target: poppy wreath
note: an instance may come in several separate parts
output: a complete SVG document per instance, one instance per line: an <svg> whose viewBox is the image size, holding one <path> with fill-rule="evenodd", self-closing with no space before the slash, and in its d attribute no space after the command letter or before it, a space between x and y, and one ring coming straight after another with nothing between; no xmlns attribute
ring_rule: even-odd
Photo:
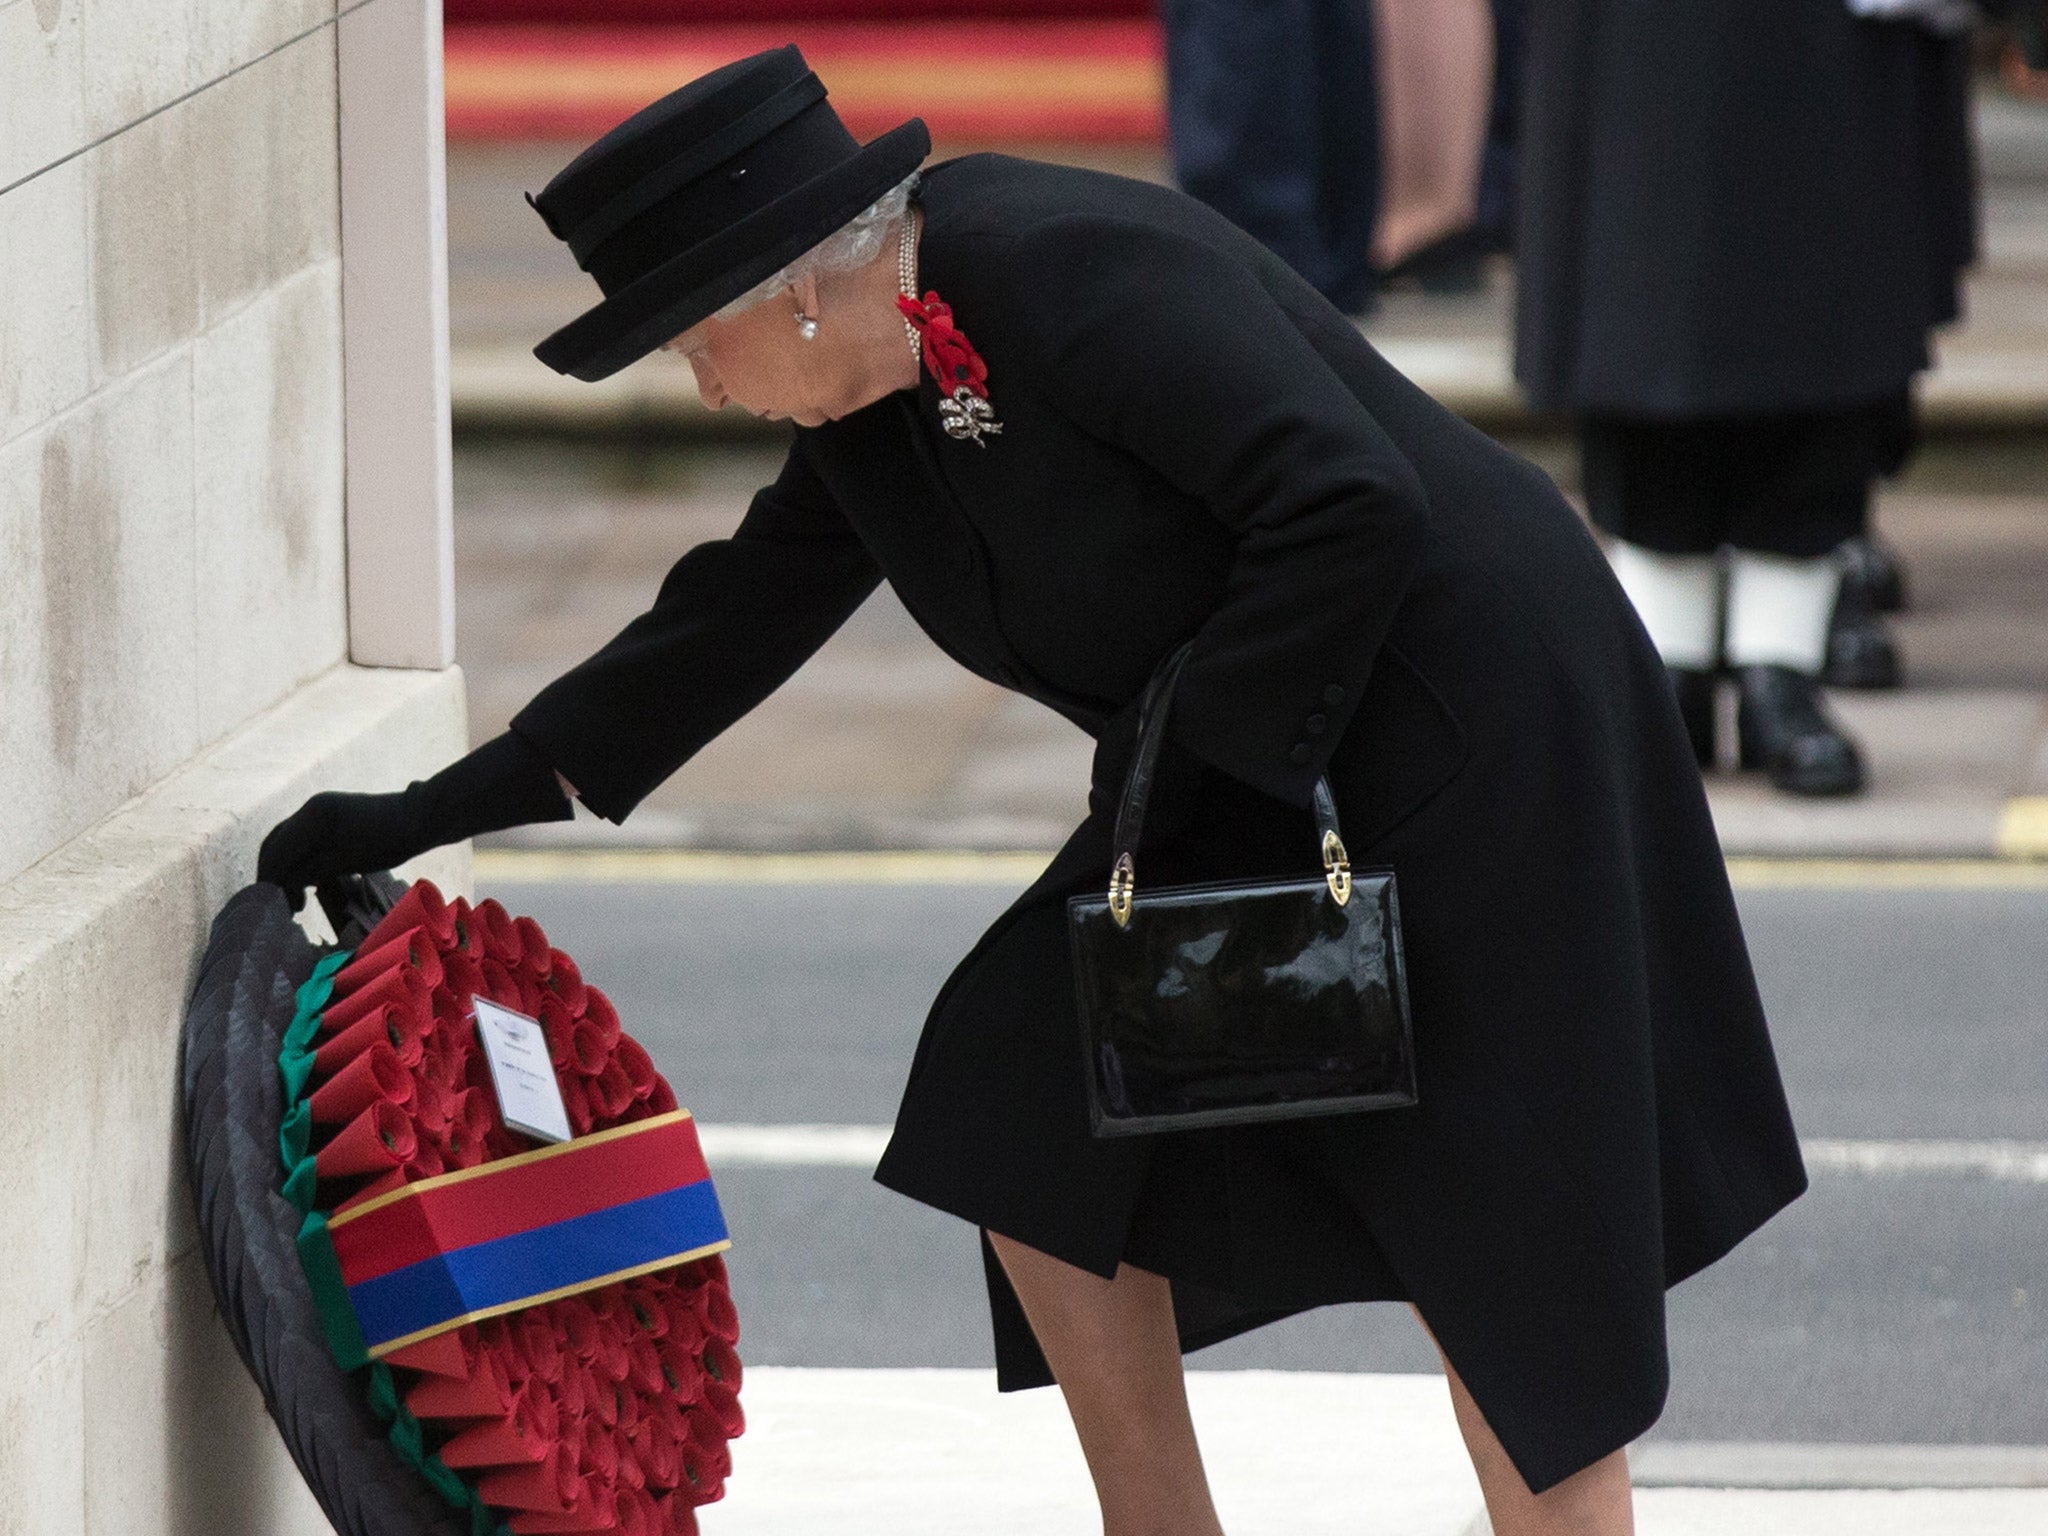
<svg viewBox="0 0 2048 1536"><path fill-rule="evenodd" d="M728 1442L743 1431L737 1321L720 1252L729 1245L689 1117L606 997L529 917L514 918L497 902L446 901L424 880L415 883L355 948L326 955L301 987L280 1047L282 1195L303 1218L297 1247L334 1363L356 1373L393 1449L481 1536L695 1536L697 1506L719 1499L732 1464ZM501 1123L471 998L483 997L540 1021L574 1138L544 1147Z"/></svg>

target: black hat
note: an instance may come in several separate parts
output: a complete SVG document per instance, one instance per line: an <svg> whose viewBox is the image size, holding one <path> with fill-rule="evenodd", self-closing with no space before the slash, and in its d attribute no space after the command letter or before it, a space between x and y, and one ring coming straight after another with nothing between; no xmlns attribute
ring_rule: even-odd
<svg viewBox="0 0 2048 1536"><path fill-rule="evenodd" d="M863 147L849 134L794 44L721 67L645 107L590 146L529 200L605 293L603 301L540 343L535 355L554 370L593 382L611 375L743 294L837 231L919 166L931 147L925 124L915 117Z"/></svg>

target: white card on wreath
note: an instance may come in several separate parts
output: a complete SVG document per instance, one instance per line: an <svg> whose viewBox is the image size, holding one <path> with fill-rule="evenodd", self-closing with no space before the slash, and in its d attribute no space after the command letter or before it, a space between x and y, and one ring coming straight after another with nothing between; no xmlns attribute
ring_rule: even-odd
<svg viewBox="0 0 2048 1536"><path fill-rule="evenodd" d="M543 1029L538 1021L478 995L473 1000L477 1030L486 1056L502 1119L507 1127L544 1142L559 1143L574 1137Z"/></svg>

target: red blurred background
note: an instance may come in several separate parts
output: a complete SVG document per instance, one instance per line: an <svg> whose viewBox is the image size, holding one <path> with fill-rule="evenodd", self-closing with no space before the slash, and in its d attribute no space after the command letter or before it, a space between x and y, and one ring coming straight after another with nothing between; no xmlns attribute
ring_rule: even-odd
<svg viewBox="0 0 2048 1536"><path fill-rule="evenodd" d="M466 140L593 137L661 94L724 62L786 41L801 45L854 135L865 139L918 114L945 145L1025 141L1158 143L1164 132L1162 49L1150 0L445 0L449 132Z"/></svg>

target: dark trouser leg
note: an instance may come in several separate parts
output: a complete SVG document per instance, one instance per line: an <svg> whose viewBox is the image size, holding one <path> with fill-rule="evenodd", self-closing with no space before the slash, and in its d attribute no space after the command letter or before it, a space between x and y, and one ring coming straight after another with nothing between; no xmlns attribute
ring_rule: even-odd
<svg viewBox="0 0 2048 1536"><path fill-rule="evenodd" d="M1878 538L1866 515L1858 531L1837 550L1843 569L1843 592L1830 648L1827 680L1846 686L1896 686L1896 658L1889 655L1889 642L1875 616L1904 609L1907 602L1904 576L1894 553ZM1876 404L1869 410L1877 477L1889 480L1901 471L1917 445L1918 425L1910 396L1902 393L1893 400ZM1886 655L1873 654L1874 642Z"/></svg>
<svg viewBox="0 0 2048 1536"><path fill-rule="evenodd" d="M1512 249L1518 197L1518 158L1520 153L1521 67L1527 0L1491 0L1495 46L1495 61L1488 129L1479 178L1475 226L1491 246L1504 250Z"/></svg>
<svg viewBox="0 0 2048 1536"><path fill-rule="evenodd" d="M1346 312L1362 307L1370 292L1370 241L1378 200L1376 107L1368 0L1161 0L1166 44L1170 149L1178 184L1256 237Z"/></svg>
<svg viewBox="0 0 2048 1536"><path fill-rule="evenodd" d="M1325 277L1315 285L1346 315L1359 315L1371 307L1375 282L1372 250L1381 197L1381 140L1373 0L1316 0L1314 78L1318 107L1319 222L1327 264Z"/></svg>

